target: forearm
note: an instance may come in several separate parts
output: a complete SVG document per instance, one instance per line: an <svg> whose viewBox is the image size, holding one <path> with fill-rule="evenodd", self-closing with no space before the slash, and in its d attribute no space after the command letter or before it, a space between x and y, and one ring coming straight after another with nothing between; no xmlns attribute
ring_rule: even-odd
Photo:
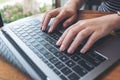
<svg viewBox="0 0 120 80"><path fill-rule="evenodd" d="M71 7L77 10L80 8L82 8L80 7L84 4L85 0L68 0L66 4L63 6L69 6L67 5L73 6Z"/></svg>

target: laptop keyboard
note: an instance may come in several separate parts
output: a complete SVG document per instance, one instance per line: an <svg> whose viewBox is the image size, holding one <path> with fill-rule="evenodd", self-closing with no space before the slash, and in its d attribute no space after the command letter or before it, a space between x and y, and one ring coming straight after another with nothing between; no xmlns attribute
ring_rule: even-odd
<svg viewBox="0 0 120 80"><path fill-rule="evenodd" d="M71 55L66 52L60 52L59 47L55 45L60 36L61 36L59 32L54 32L49 34L46 32L42 32L40 29L40 21L35 19L27 22L21 25L9 28L29 47L45 64L47 64L49 68L50 68L63 80L77 80L83 77L84 76L93 69L106 60L106 58L105 58L99 54L95 51L90 51L85 54L80 54L79 51L82 46L83 45L80 45L78 50L76 50L74 54Z"/></svg>

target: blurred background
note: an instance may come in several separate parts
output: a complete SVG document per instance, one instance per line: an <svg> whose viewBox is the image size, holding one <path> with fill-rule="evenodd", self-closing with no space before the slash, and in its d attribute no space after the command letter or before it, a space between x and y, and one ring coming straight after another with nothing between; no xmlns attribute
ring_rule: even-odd
<svg viewBox="0 0 120 80"><path fill-rule="evenodd" d="M33 15L43 13L49 10L55 9L55 8L63 6L66 2L68 0L0 0L0 12L2 16L3 22L5 23L9 23L19 19L22 18ZM101 2L100 0L88 0L81 9L83 10L84 9L95 10L97 9Z"/></svg>

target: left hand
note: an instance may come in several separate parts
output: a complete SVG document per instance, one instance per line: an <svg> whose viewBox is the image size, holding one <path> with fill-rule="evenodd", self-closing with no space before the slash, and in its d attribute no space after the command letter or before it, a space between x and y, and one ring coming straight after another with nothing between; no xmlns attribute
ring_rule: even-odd
<svg viewBox="0 0 120 80"><path fill-rule="evenodd" d="M111 31L115 29L117 24L115 23L117 22L113 21L117 19L113 18L115 15L114 16L112 15L107 15L109 16L105 16L91 19L83 20L78 21L78 22L71 26L67 29L66 30L57 42L56 45L60 46L60 50L63 51L67 49L68 48L67 52L71 54L73 53L80 44L85 38L89 37L88 41L86 43L80 51L81 53L85 53L96 41L105 36L109 34L110 32L111 34Z"/></svg>

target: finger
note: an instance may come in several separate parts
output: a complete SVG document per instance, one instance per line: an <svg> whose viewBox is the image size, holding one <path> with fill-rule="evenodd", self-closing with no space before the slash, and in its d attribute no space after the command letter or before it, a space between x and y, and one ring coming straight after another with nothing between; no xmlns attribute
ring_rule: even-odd
<svg viewBox="0 0 120 80"><path fill-rule="evenodd" d="M76 16L73 16L71 17L64 22L63 26L66 27L71 25L75 20Z"/></svg>
<svg viewBox="0 0 120 80"><path fill-rule="evenodd" d="M85 38L86 38L93 32L91 31L87 28L88 29L85 29L79 32L75 39L72 43L68 50L68 53L72 54L75 50Z"/></svg>
<svg viewBox="0 0 120 80"><path fill-rule="evenodd" d="M49 32L52 32L60 21L61 21L67 17L66 14L66 12L65 14L63 10L61 13L60 11L60 14L55 18L54 22L51 26L49 30Z"/></svg>
<svg viewBox="0 0 120 80"><path fill-rule="evenodd" d="M59 10L58 9L54 9L56 10L50 11L45 15L45 17L43 21L42 30L45 30L51 18L55 17L59 14Z"/></svg>
<svg viewBox="0 0 120 80"><path fill-rule="evenodd" d="M101 38L101 35L96 32L94 32L88 40L87 42L81 50L80 52L83 53L87 52L92 45L99 39Z"/></svg>
<svg viewBox="0 0 120 80"><path fill-rule="evenodd" d="M72 41L78 32L78 31L74 29L70 29L66 35L63 41L62 42L60 49L62 51L66 50L69 45Z"/></svg>
<svg viewBox="0 0 120 80"><path fill-rule="evenodd" d="M62 36L60 37L56 44L58 46L59 46L63 43L62 42L67 34L71 27L68 27L70 28L66 29Z"/></svg>
<svg viewBox="0 0 120 80"><path fill-rule="evenodd" d="M43 24L46 16L49 11L47 11L44 15L42 20L42 24Z"/></svg>

